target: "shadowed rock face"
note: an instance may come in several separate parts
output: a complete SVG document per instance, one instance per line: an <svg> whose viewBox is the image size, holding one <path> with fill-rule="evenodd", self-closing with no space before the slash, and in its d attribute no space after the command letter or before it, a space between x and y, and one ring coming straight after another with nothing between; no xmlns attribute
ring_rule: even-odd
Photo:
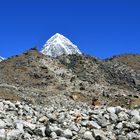
<svg viewBox="0 0 140 140"><path fill-rule="evenodd" d="M7 89L14 87L14 89L12 93L18 95L21 99L31 100L32 102L39 103L47 104L51 103L55 101L55 99L52 100L51 98L57 98L57 102L62 102L66 99L72 100L71 95L77 94L78 100L82 99L81 101L90 103L93 97L99 98L102 102L108 104L113 104L114 100L116 105L127 105L127 102L132 98L139 98L140 84L140 73L138 68L140 62L139 55L131 55L117 56L110 59L102 60L86 55L78 54L66 55L62 55L56 58L46 56L34 49L32 49L20 55L15 56L0 63L0 87ZM129 59L129 58L134 60L135 66ZM122 103L121 100L119 100L123 97ZM58 100L59 97L62 100Z"/></svg>

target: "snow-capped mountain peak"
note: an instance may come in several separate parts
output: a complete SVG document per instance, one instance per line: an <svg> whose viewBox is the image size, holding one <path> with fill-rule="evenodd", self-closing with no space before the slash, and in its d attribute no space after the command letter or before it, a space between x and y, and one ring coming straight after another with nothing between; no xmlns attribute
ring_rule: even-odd
<svg viewBox="0 0 140 140"><path fill-rule="evenodd" d="M69 39L62 35L58 33L57 33L49 39L45 44L43 47L43 48L41 52L46 55L48 55L54 57L61 56L59 55L66 54L81 54L81 53L77 46L72 43Z"/></svg>
<svg viewBox="0 0 140 140"><path fill-rule="evenodd" d="M0 56L0 63L3 59L4 61L4 58Z"/></svg>

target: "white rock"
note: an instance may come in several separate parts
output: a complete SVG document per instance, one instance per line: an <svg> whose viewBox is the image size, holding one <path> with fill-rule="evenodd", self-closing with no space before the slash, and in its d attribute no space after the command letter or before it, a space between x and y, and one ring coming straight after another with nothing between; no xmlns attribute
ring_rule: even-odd
<svg viewBox="0 0 140 140"><path fill-rule="evenodd" d="M7 139L5 140L13 140L18 139L21 133L20 131L15 129L16 130L12 130L7 133Z"/></svg>
<svg viewBox="0 0 140 140"><path fill-rule="evenodd" d="M16 123L16 127L20 132L24 132L23 125L22 123L18 122Z"/></svg>
<svg viewBox="0 0 140 140"><path fill-rule="evenodd" d="M133 116L133 120L137 121L135 122L140 122L140 115L138 110L133 110L129 113Z"/></svg>
<svg viewBox="0 0 140 140"><path fill-rule="evenodd" d="M117 106L116 109L116 114L121 113L119 112L126 110L120 106Z"/></svg>
<svg viewBox="0 0 140 140"><path fill-rule="evenodd" d="M134 139L139 140L140 136L140 135L133 133L135 132L131 132L127 134L127 136L130 140Z"/></svg>
<svg viewBox="0 0 140 140"><path fill-rule="evenodd" d="M104 140L108 140L108 139L105 135L104 131L102 130L94 129L93 132L94 137L100 136L100 138Z"/></svg>
<svg viewBox="0 0 140 140"><path fill-rule="evenodd" d="M54 132L53 132L49 135L51 135L51 138L56 139L57 138L57 134Z"/></svg>
<svg viewBox="0 0 140 140"><path fill-rule="evenodd" d="M31 135L28 133L24 133L24 139L27 140L31 140Z"/></svg>
<svg viewBox="0 0 140 140"><path fill-rule="evenodd" d="M3 102L0 102L0 111L3 111L4 110L4 106Z"/></svg>
<svg viewBox="0 0 140 140"><path fill-rule="evenodd" d="M79 130L79 129L75 124L71 124L70 127L71 130L74 131L78 132Z"/></svg>
<svg viewBox="0 0 140 140"><path fill-rule="evenodd" d="M72 130L67 129L65 131L64 129L64 133L63 131L65 137L69 139L71 139L73 135L71 131Z"/></svg>
<svg viewBox="0 0 140 140"><path fill-rule="evenodd" d="M99 125L94 121L89 121L88 124L88 126L92 127L90 128L100 129L102 127Z"/></svg>
<svg viewBox="0 0 140 140"><path fill-rule="evenodd" d="M116 129L117 128L121 130L123 128L123 124L124 123L120 122L116 125Z"/></svg>
<svg viewBox="0 0 140 140"><path fill-rule="evenodd" d="M59 139L57 140L67 140L67 138L63 137L59 137Z"/></svg>
<svg viewBox="0 0 140 140"><path fill-rule="evenodd" d="M25 121L23 123L24 127L26 127L32 130L34 130L36 127L36 125Z"/></svg>
<svg viewBox="0 0 140 140"><path fill-rule="evenodd" d="M6 136L5 130L4 129L0 129L0 140L5 140Z"/></svg>
<svg viewBox="0 0 140 140"><path fill-rule="evenodd" d="M115 107L108 107L107 110L109 113L114 113L115 115L116 109Z"/></svg>
<svg viewBox="0 0 140 140"><path fill-rule="evenodd" d="M13 103L9 101L4 101L2 102L6 105L9 105L10 108L14 108L15 109L16 108L14 103Z"/></svg>
<svg viewBox="0 0 140 140"><path fill-rule="evenodd" d="M138 110L133 110L129 113L133 116L139 116L140 115Z"/></svg>
<svg viewBox="0 0 140 140"><path fill-rule="evenodd" d="M86 129L85 127L81 127L81 129L79 131L80 135L81 134L85 133Z"/></svg>
<svg viewBox="0 0 140 140"><path fill-rule="evenodd" d="M123 121L128 120L128 114L126 114L126 113L122 111L122 113L121 111L118 115L120 121Z"/></svg>
<svg viewBox="0 0 140 140"><path fill-rule="evenodd" d="M110 113L110 119L114 122L116 122L118 118L119 117L115 114L113 113Z"/></svg>
<svg viewBox="0 0 140 140"><path fill-rule="evenodd" d="M45 134L45 129L47 128L43 126L38 128L35 130L36 135L43 136L44 138Z"/></svg>
<svg viewBox="0 0 140 140"><path fill-rule="evenodd" d="M85 121L81 121L81 125L83 126L87 126L88 122L87 120L83 120Z"/></svg>
<svg viewBox="0 0 140 140"><path fill-rule="evenodd" d="M119 135L117 138L117 140L127 140L129 139L125 136Z"/></svg>
<svg viewBox="0 0 140 140"><path fill-rule="evenodd" d="M0 120L0 129L4 128L6 125L6 123L2 120Z"/></svg>
<svg viewBox="0 0 140 140"><path fill-rule="evenodd" d="M42 123L45 122L49 121L47 120L49 119L45 116L44 116L42 117L38 120L38 121Z"/></svg>
<svg viewBox="0 0 140 140"><path fill-rule="evenodd" d="M62 129L58 128L60 127L54 126L50 126L50 129L51 131L56 133L58 137L59 136L60 136L62 132Z"/></svg>
<svg viewBox="0 0 140 140"><path fill-rule="evenodd" d="M84 139L87 140L95 140L92 134L92 132L88 131L87 130L84 134Z"/></svg>

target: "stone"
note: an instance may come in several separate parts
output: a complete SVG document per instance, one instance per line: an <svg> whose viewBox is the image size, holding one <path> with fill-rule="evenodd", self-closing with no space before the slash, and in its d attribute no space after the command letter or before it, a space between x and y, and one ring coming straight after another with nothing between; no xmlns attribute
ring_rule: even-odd
<svg viewBox="0 0 140 140"><path fill-rule="evenodd" d="M124 121L128 120L128 114L127 114L123 111L118 114L119 121Z"/></svg>
<svg viewBox="0 0 140 140"><path fill-rule="evenodd" d="M47 120L49 119L45 116L41 117L38 121L42 123L49 121Z"/></svg>
<svg viewBox="0 0 140 140"><path fill-rule="evenodd" d="M129 113L133 116L133 119L132 120L136 122L140 122L140 115L138 110L133 110Z"/></svg>
<svg viewBox="0 0 140 140"><path fill-rule="evenodd" d="M67 138L63 137L59 137L59 139L57 140L67 140Z"/></svg>
<svg viewBox="0 0 140 140"><path fill-rule="evenodd" d="M85 140L95 140L92 134L92 132L88 131L87 130L84 134L84 136L83 136Z"/></svg>
<svg viewBox="0 0 140 140"><path fill-rule="evenodd" d="M3 102L0 102L0 111L3 111L4 110L4 106Z"/></svg>
<svg viewBox="0 0 140 140"><path fill-rule="evenodd" d="M71 130L74 131L78 132L79 130L79 129L75 124L71 124L70 127Z"/></svg>
<svg viewBox="0 0 140 140"><path fill-rule="evenodd" d="M50 137L52 132L48 123L47 125L46 123L45 134L47 137Z"/></svg>
<svg viewBox="0 0 140 140"><path fill-rule="evenodd" d="M43 136L44 138L45 134L45 130L47 128L43 126L38 128L34 131L36 135Z"/></svg>
<svg viewBox="0 0 140 140"><path fill-rule="evenodd" d="M65 130L64 130L63 134L64 132L64 137L69 138L67 139L71 139L73 135L71 131L72 130L67 129Z"/></svg>
<svg viewBox="0 0 140 140"><path fill-rule="evenodd" d="M108 121L110 117L108 114L105 114L104 116Z"/></svg>
<svg viewBox="0 0 140 140"><path fill-rule="evenodd" d="M115 107L108 107L107 110L109 113L114 113L115 115L116 109Z"/></svg>
<svg viewBox="0 0 140 140"><path fill-rule="evenodd" d="M24 121L23 123L24 127L26 127L30 129L31 130L35 130L36 126L37 125Z"/></svg>
<svg viewBox="0 0 140 140"><path fill-rule="evenodd" d="M0 120L0 129L1 129L5 128L6 124L3 120Z"/></svg>
<svg viewBox="0 0 140 140"><path fill-rule="evenodd" d="M115 127L119 129L120 131L123 127L123 123L121 122L119 122Z"/></svg>
<svg viewBox="0 0 140 140"><path fill-rule="evenodd" d="M99 135L95 137L95 140L102 140L101 136Z"/></svg>
<svg viewBox="0 0 140 140"><path fill-rule="evenodd" d="M50 105L44 109L42 106L35 106L28 104L24 102L18 103L11 103L15 105L10 105L9 106L10 102L3 102L3 100L0 100L0 104L3 103L4 107L1 108L0 115L0 140L6 140L4 139L10 140L21 139L34 140L38 139L43 140L51 139L64 140L70 139L75 140L81 140L79 139L88 140L109 140L107 139L114 140L121 140L136 139L140 138L139 129L139 117L140 113L139 109L129 109L118 107L110 107L102 106L99 108L93 108L93 106L89 106L85 103L79 103L73 104L74 101L70 100L65 100L69 102L65 107L64 104L56 106L54 105ZM20 109L23 112L19 115L18 113ZM110 111L107 111L107 108L111 108ZM11 109L15 106L15 109ZM116 111L111 111L114 109ZM111 112L116 112L112 114ZM50 118L51 122L49 120Z"/></svg>
<svg viewBox="0 0 140 140"><path fill-rule="evenodd" d="M54 132L53 132L50 134L51 138L56 139L57 138L57 134Z"/></svg>
<svg viewBox="0 0 140 140"><path fill-rule="evenodd" d="M117 106L116 108L116 112L114 113L118 114L122 111L124 110L121 106Z"/></svg>
<svg viewBox="0 0 140 140"><path fill-rule="evenodd" d="M85 127L81 127L81 129L79 131L80 134L82 134L86 132L86 128Z"/></svg>
<svg viewBox="0 0 140 140"><path fill-rule="evenodd" d="M117 138L117 140L127 140L129 139L125 136L119 135Z"/></svg>
<svg viewBox="0 0 140 140"><path fill-rule="evenodd" d="M23 124L19 122L17 123L16 124L16 130L17 128L20 132L24 132L23 125Z"/></svg>
<svg viewBox="0 0 140 140"><path fill-rule="evenodd" d="M136 122L128 122L124 125L127 125L125 126L131 129L131 130L135 130L140 128L140 125L135 123Z"/></svg>
<svg viewBox="0 0 140 140"><path fill-rule="evenodd" d="M113 123L116 123L118 119L118 116L116 114L112 113L110 113L110 118Z"/></svg>
<svg viewBox="0 0 140 140"><path fill-rule="evenodd" d="M53 126L50 127L50 128L52 132L54 132L58 135L56 136L61 136L62 130L56 126L51 127Z"/></svg>
<svg viewBox="0 0 140 140"><path fill-rule="evenodd" d="M108 123L105 117L100 115L97 117L98 124L103 127L105 127L109 124Z"/></svg>
<svg viewBox="0 0 140 140"><path fill-rule="evenodd" d="M0 140L5 140L6 138L6 133L4 129L0 129Z"/></svg>
<svg viewBox="0 0 140 140"><path fill-rule="evenodd" d="M140 136L140 133L139 135L132 132L131 132L127 134L128 139L132 140L133 139L139 140Z"/></svg>
<svg viewBox="0 0 140 140"><path fill-rule="evenodd" d="M99 124L94 121L89 121L87 125L88 125L89 128L94 129L92 128L96 129L100 129L101 127L102 126L98 125Z"/></svg>
<svg viewBox="0 0 140 140"><path fill-rule="evenodd" d="M81 121L81 125L85 127L87 126L88 122L88 120L83 120L85 121Z"/></svg>
<svg viewBox="0 0 140 140"><path fill-rule="evenodd" d="M31 139L31 135L29 133L25 132L23 136L25 140L30 140Z"/></svg>
<svg viewBox="0 0 140 140"><path fill-rule="evenodd" d="M108 139L105 134L103 130L94 129L93 131L93 135L95 138L95 140L98 139L104 140L108 140Z"/></svg>
<svg viewBox="0 0 140 140"><path fill-rule="evenodd" d="M12 140L19 139L19 138L21 134L21 132L19 130L15 129L12 130L7 133L7 139L5 140Z"/></svg>
<svg viewBox="0 0 140 140"><path fill-rule="evenodd" d="M15 109L16 108L14 103L13 103L10 101L3 101L4 104L7 105L11 108Z"/></svg>
<svg viewBox="0 0 140 140"><path fill-rule="evenodd" d="M112 131L108 131L106 134L106 136L107 136L109 140L116 140L116 136Z"/></svg>

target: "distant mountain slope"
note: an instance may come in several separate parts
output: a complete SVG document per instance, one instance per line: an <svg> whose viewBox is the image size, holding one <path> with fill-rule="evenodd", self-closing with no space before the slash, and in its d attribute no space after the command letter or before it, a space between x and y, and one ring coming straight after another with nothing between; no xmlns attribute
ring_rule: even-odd
<svg viewBox="0 0 140 140"><path fill-rule="evenodd" d="M2 96L6 95L13 91L12 94L17 93L19 97L26 99L34 100L39 103L51 103L51 98L54 96L61 98L60 102L67 98L73 97L73 95L77 95L80 100L86 102L91 102L93 97L101 99L103 103L109 103L127 106L128 99L128 95L138 97L140 89L140 74L135 67L131 67L126 65L119 61L122 59L116 61L112 59L105 60L101 60L87 55L71 54L73 55L62 55L58 57L54 58L49 56L46 56L34 49L32 49L22 54L17 56L16 56L1 62L0 69L0 89L5 87L5 94L3 95L4 91L1 93L0 94ZM7 88L10 89L10 91L7 91ZM123 96L123 100L119 100L122 98ZM14 91L12 90L14 86ZM137 62L138 60L134 60ZM124 94L126 97L124 98Z"/></svg>
<svg viewBox="0 0 140 140"><path fill-rule="evenodd" d="M123 63L127 65L136 70L140 70L140 55L138 54L124 54L122 55L114 56L111 58L107 60L114 62L115 61Z"/></svg>

